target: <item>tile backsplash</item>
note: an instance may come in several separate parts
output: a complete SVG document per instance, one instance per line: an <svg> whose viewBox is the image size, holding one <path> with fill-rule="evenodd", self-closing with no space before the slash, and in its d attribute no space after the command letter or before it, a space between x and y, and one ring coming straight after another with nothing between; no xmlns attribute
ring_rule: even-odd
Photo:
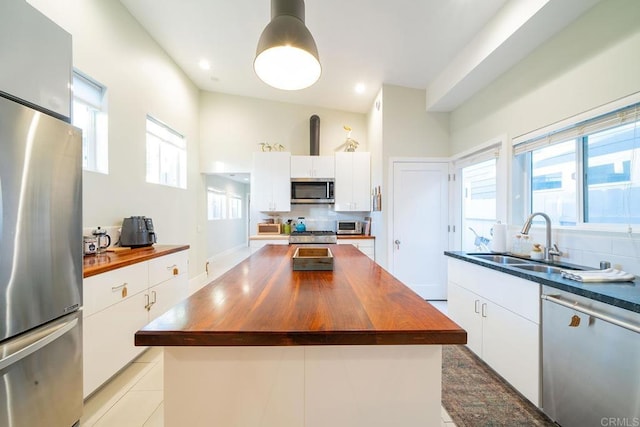
<svg viewBox="0 0 640 427"><path fill-rule="evenodd" d="M570 263L599 269L600 261L609 261L613 267L640 276L640 233L620 233L577 230L552 229L552 244L556 243L563 254L559 260ZM532 228L529 234L533 242L545 244L545 228ZM510 236L519 233L519 228L510 227Z"/></svg>
<svg viewBox="0 0 640 427"><path fill-rule="evenodd" d="M358 220L363 221L365 216L369 215L368 213L358 212L335 212L332 205L317 204L319 205L301 204L291 206L291 211L277 215L270 215L266 213L260 213L261 218L265 219L279 217L283 224L289 219L293 220L294 225L297 221L298 217L304 217L307 230L336 231L336 220Z"/></svg>

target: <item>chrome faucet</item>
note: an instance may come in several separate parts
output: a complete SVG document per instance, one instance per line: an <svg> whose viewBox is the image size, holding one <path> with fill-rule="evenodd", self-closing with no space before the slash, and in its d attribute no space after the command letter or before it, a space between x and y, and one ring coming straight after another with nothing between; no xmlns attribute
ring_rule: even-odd
<svg viewBox="0 0 640 427"><path fill-rule="evenodd" d="M546 214L542 212L535 212L530 215L525 222L521 231L521 234L528 235L530 229L535 216L541 216L544 218L546 225L546 241L544 249L544 260L548 262L554 262L553 256L561 256L562 252L558 248L556 244L551 245L551 221L550 217Z"/></svg>

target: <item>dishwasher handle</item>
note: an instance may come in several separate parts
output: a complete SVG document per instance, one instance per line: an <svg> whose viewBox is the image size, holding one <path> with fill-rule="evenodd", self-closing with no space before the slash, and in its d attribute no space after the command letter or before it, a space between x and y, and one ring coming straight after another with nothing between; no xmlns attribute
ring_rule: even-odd
<svg viewBox="0 0 640 427"><path fill-rule="evenodd" d="M586 307L579 306L577 302L572 302L561 299L559 295L554 295L542 294L541 299L566 307L601 320L626 329L634 332L640 334L640 326L618 319L607 314L596 311Z"/></svg>

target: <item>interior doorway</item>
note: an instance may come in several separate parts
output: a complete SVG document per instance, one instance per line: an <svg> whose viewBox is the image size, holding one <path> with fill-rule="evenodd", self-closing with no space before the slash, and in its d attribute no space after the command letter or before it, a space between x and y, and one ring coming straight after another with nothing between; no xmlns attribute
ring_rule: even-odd
<svg viewBox="0 0 640 427"><path fill-rule="evenodd" d="M443 253L448 247L448 163L423 161L395 161L393 165L392 240L392 273L400 280L426 300L443 300L447 298L446 274L446 261Z"/></svg>

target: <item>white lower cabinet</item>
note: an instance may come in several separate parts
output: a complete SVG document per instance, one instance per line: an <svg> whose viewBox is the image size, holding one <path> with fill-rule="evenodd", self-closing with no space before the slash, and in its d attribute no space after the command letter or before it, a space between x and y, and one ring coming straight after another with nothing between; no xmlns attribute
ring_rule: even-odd
<svg viewBox="0 0 640 427"><path fill-rule="evenodd" d="M148 306L149 322L162 314L175 305L175 304L188 296L188 263L187 252L184 251L157 258L148 261L149 281L149 287L148 291L149 301Z"/></svg>
<svg viewBox="0 0 640 427"><path fill-rule="evenodd" d="M147 323L148 315L144 308L145 300L143 293L139 293L95 314L83 319L83 397L86 397L93 392L138 355L145 348L133 346L135 332Z"/></svg>
<svg viewBox="0 0 640 427"><path fill-rule="evenodd" d="M467 331L467 346L521 393L536 405L540 405L540 285L514 276L462 261L450 259L448 267L449 278L448 285L448 316Z"/></svg>
<svg viewBox="0 0 640 427"><path fill-rule="evenodd" d="M176 253L141 262L87 278L83 281L84 295L83 322L83 367L84 373L83 396L88 396L141 353L147 347L135 347L134 342L134 334L149 322L163 313L187 296L188 284L188 263L186 250Z"/></svg>
<svg viewBox="0 0 640 427"><path fill-rule="evenodd" d="M375 261L375 241L373 238L369 239L344 239L340 238L337 242L339 244L350 244L354 246L370 258Z"/></svg>
<svg viewBox="0 0 640 427"><path fill-rule="evenodd" d="M254 253L266 245L272 244L273 245L289 245L288 237L284 239L253 239L249 241L250 253L252 254Z"/></svg>

